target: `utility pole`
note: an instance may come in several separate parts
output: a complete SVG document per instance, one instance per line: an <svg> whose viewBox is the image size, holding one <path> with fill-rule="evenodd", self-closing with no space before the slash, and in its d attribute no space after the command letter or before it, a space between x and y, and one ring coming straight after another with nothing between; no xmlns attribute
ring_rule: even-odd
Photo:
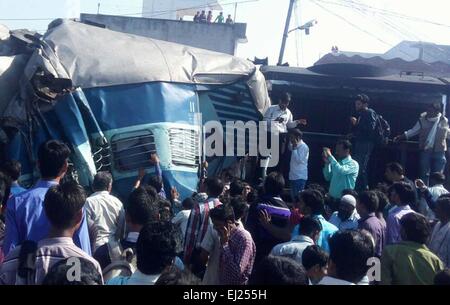
<svg viewBox="0 0 450 305"><path fill-rule="evenodd" d="M233 22L236 23L237 9L238 4L236 1L235 6L234 13L234 17Z"/></svg>
<svg viewBox="0 0 450 305"><path fill-rule="evenodd" d="M290 2L287 16L284 30L281 47L280 51L279 58L277 65L281 65L283 64L283 60L286 43L286 39L287 40L290 23L291 18L294 5L297 0L290 0Z"/></svg>
<svg viewBox="0 0 450 305"><path fill-rule="evenodd" d="M98 7L97 14L99 14L100 8L100 2L98 2Z"/></svg>

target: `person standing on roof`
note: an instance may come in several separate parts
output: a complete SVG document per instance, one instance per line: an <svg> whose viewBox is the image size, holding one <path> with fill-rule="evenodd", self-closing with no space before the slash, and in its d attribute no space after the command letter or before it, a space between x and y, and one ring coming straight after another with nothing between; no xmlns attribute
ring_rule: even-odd
<svg viewBox="0 0 450 305"><path fill-rule="evenodd" d="M446 163L446 159L445 154L447 150L447 145L446 140L450 138L450 130L448 120L442 113L442 102L435 102L429 106L426 112L422 113L413 128L394 138L394 142L398 142L402 140L407 140L417 135L419 136L420 162L420 177L428 186L430 172L439 172L443 173Z"/></svg>
<svg viewBox="0 0 450 305"><path fill-rule="evenodd" d="M274 133L278 136L279 142L279 160L281 160L286 150L288 130L289 129L297 127L299 124L306 125L307 123L306 119L293 120L292 112L288 109L291 99L291 94L287 92L284 92L279 99L278 105L273 105L269 107L264 115L264 120L267 121L268 127L268 138L271 139L271 134ZM276 168L281 168L279 163ZM267 144L271 146L270 142ZM281 171L282 172L288 172L286 171ZM262 174L265 176L265 173Z"/></svg>
<svg viewBox="0 0 450 305"><path fill-rule="evenodd" d="M206 14L204 10L203 9L199 17L198 21L201 23L206 23L207 21L207 19Z"/></svg>
<svg viewBox="0 0 450 305"><path fill-rule="evenodd" d="M214 22L217 23L223 24L224 23L224 19L223 12L220 12L218 16L216 17Z"/></svg>
<svg viewBox="0 0 450 305"><path fill-rule="evenodd" d="M367 169L370 158L375 145L374 136L377 120L377 115L375 111L369 108L369 102L370 100L368 96L364 94L359 94L355 101L355 109L358 114L349 118L353 127L351 135L354 141L354 145L353 154L354 160L358 162L359 166L359 172L355 189L358 191L363 191L368 189L368 182Z"/></svg>
<svg viewBox="0 0 450 305"><path fill-rule="evenodd" d="M207 17L207 23L212 23L212 17L213 19L212 11L209 11Z"/></svg>

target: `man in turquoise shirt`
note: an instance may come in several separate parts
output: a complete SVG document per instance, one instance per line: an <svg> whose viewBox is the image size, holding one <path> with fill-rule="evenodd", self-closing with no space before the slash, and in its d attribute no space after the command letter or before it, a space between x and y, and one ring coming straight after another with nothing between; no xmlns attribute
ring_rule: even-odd
<svg viewBox="0 0 450 305"><path fill-rule="evenodd" d="M323 171L325 180L330 182L329 194L333 199L338 200L341 198L343 189L354 189L359 170L359 166L357 162L351 158L350 152L352 144L347 140L339 140L336 145L335 151L336 159L332 154L330 148L324 148L323 157L325 164Z"/></svg>

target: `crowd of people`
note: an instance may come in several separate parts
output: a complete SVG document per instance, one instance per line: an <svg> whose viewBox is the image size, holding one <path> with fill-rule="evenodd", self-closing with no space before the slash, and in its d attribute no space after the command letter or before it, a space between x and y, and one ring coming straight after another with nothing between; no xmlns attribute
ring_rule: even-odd
<svg viewBox="0 0 450 305"><path fill-rule="evenodd" d="M229 24L233 24L234 22L230 14L228 15L226 19L225 18L222 11L216 17L215 19L213 16L212 11L208 11L207 15L205 10L200 11L197 11L193 18L193 21L197 23L215 23L224 24L222 23Z"/></svg>
<svg viewBox="0 0 450 305"><path fill-rule="evenodd" d="M351 117L355 130L353 145L347 138L337 141L334 149L323 147L323 176L328 185L321 185L308 181L308 160L310 152L299 126L307 124L305 119L294 121L288 108L290 96L286 93L278 105L271 106L265 116L266 120L276 122L281 144L284 140L290 155L289 173L284 173L275 168L266 172L263 181L253 184L227 174L200 178L197 191L182 199L175 188L166 193L158 156L154 153L149 156L156 173L148 176L142 169L125 203L112 194L113 176L107 172L97 172L89 191L66 177L70 149L61 141L51 140L39 146L37 163L41 177L31 189L20 187L21 166L18 161L10 160L0 164L0 200L2 207L0 285L59 285L63 284L108 285L352 285L450 284L450 194L445 188L441 154L447 134L440 129L441 115L437 121L427 121L428 113L420 118L424 122L402 137L421 136L423 157L437 163L423 162L421 179L409 180L402 165L395 162L385 165L385 181L370 189L363 175L374 144L366 138L376 129L377 114L368 107L368 97L362 95L356 100L357 117ZM73 275L73 265L79 269L79 277ZM423 134L423 127L434 137ZM290 178L285 182L284 174Z"/></svg>

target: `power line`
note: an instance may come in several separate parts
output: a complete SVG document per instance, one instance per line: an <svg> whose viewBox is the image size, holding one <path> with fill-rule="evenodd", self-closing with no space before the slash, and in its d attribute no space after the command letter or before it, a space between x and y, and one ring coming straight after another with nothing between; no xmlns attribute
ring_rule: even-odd
<svg viewBox="0 0 450 305"><path fill-rule="evenodd" d="M347 7L352 7L348 5L355 5L365 9L370 10L379 14L389 15L395 17L405 19L412 21L431 24L437 26L445 27L450 28L450 25L441 23L434 21L417 17L407 15L392 11L384 9L374 7L363 3L357 2L350 0L339 0L343 2L338 2L326 0L314 0L324 3L332 4Z"/></svg>
<svg viewBox="0 0 450 305"><path fill-rule="evenodd" d="M369 32L355 24L351 22L345 18L330 10L326 8L320 4L315 1L320 1L318 0L309 0L313 3L329 13L342 20L353 27L366 34L374 38L382 43L390 47L394 46L391 43L387 42L375 35Z"/></svg>
<svg viewBox="0 0 450 305"><path fill-rule="evenodd" d="M341 0L349 3L346 5L341 5L347 8L350 8L358 12L362 15L381 22L386 26L407 38L405 39L412 40L408 37L414 37L413 41L414 40L422 41L423 39L413 32L409 30L407 26L399 26L394 20L394 24L389 18L394 18L391 16L374 12L372 13L379 15L379 19L375 19L376 17L371 14L370 11L363 7L365 5L359 2L351 0ZM412 58L412 56L404 51L402 50L398 50L402 53L408 57L406 58ZM431 54L427 54L436 61L440 61L440 59L435 56ZM337 3L329 1L315 0L321 2L326 2L332 4L340 5ZM445 52L440 46L435 45L440 51ZM399 20L397 23L401 23Z"/></svg>

